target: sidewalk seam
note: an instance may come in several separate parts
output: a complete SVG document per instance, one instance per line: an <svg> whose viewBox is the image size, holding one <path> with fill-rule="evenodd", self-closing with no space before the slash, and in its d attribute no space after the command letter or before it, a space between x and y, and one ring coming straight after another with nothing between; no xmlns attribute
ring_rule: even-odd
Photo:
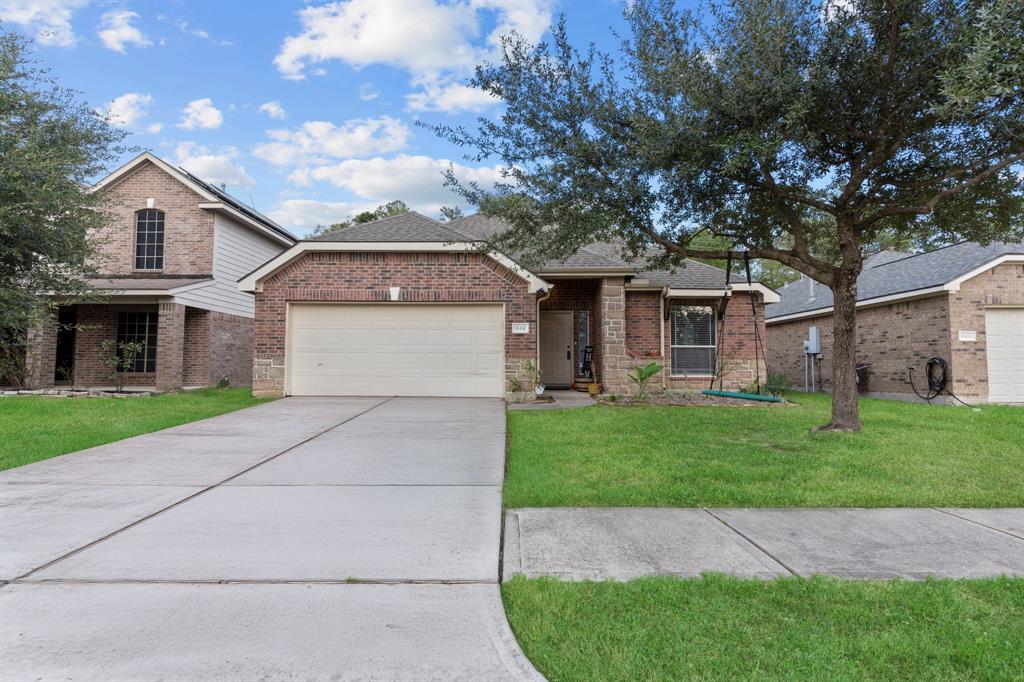
<svg viewBox="0 0 1024 682"><path fill-rule="evenodd" d="M734 533L738 535L777 564L783 568L793 576L800 576L795 570L770 552L764 547L742 532L724 520L709 509L705 507L699 508L708 514Z"/></svg>
<svg viewBox="0 0 1024 682"><path fill-rule="evenodd" d="M930 509L963 521L977 525L996 532L1004 534L1019 540L1024 541L1024 537L1008 531L988 525L979 521L962 516L938 507L930 507Z"/></svg>

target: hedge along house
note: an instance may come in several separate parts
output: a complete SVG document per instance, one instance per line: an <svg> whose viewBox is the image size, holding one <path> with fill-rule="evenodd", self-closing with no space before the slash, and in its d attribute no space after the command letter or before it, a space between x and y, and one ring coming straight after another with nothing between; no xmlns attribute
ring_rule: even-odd
<svg viewBox="0 0 1024 682"><path fill-rule="evenodd" d="M867 365L864 392L884 397L917 398L909 381L909 368L914 368L914 385L922 394L927 387L926 362L934 356L946 360L948 389L968 402L1024 403L1024 244L994 243L987 246L966 242L919 254L883 251L868 258L858 282L857 362ZM823 390L831 390L832 294L828 288L805 277L780 289L781 302L767 307L771 371L784 373L796 386L804 386L805 358L803 343L810 327L818 328L822 357L815 361Z"/></svg>
<svg viewBox="0 0 1024 682"><path fill-rule="evenodd" d="M511 380L529 383L528 362L537 366L547 387L567 387L586 372L608 392L627 393L634 389L625 374L637 366L656 360L667 367L653 383L668 388L705 388L718 361L724 369L724 386L743 387L765 372L755 353L754 328L749 297L754 297L758 325L763 325L763 302L777 300L777 294L760 284L738 285L726 293L724 271L690 260L676 272L647 272L623 260L610 245L595 245L531 272L503 254L481 252L480 242L503 226L499 221L475 215L444 224L411 212L300 242L239 281L240 290L256 295L253 389L257 395L357 395L505 396ZM722 358L717 357L717 304L730 293L735 299L723 328Z"/></svg>
<svg viewBox="0 0 1024 682"><path fill-rule="evenodd" d="M294 244L296 239L279 225L214 186L148 152L138 156L98 182L94 187L109 198L110 221L94 236L99 246L92 265L101 274L88 282L96 294L86 302L61 302L55 314L60 323L31 330L26 356L27 382L33 389L69 385L81 387L111 385L111 369L102 361L112 350L104 346L127 341L140 344L142 351L121 378L126 386L167 390L212 385L226 377L231 384L247 385L251 379L253 296L237 290L237 278Z"/></svg>

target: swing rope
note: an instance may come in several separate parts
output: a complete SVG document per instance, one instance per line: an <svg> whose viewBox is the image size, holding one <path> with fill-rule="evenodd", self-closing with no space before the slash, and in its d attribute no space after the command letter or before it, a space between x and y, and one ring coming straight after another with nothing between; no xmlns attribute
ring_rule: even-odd
<svg viewBox="0 0 1024 682"><path fill-rule="evenodd" d="M716 378L721 391L724 386L724 369L722 355L722 347L726 314L729 302L731 298L730 292L733 257L731 249L727 254L727 260L725 290L726 294L718 306L718 325L715 349L716 353L715 371L711 378L709 389L714 389ZM761 337L755 298L751 289L752 278L749 252L743 251L743 258L744 269L751 308L752 320L754 327L755 353L755 381L756 393L762 394L762 387L759 369L756 365L759 358L767 376L768 368L765 345Z"/></svg>

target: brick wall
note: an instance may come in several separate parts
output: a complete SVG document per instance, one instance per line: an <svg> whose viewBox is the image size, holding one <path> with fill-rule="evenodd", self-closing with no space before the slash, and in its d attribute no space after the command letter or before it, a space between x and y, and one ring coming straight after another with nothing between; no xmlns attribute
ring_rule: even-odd
<svg viewBox="0 0 1024 682"><path fill-rule="evenodd" d="M98 241L99 254L92 264L102 273L126 275L141 273L173 275L209 275L213 269L214 213L197 208L201 197L151 163L145 162L128 176L106 191L110 220L106 227L92 235ZM135 242L135 212L147 208L147 198L155 199L154 208L165 212L164 265L162 270L134 270Z"/></svg>
<svg viewBox="0 0 1024 682"><path fill-rule="evenodd" d="M229 384L233 386L249 386L252 381L252 369L253 319L217 312L209 312L209 354L207 384L215 385L224 377L228 378Z"/></svg>
<svg viewBox="0 0 1024 682"><path fill-rule="evenodd" d="M949 343L952 350L953 378L953 392L965 399L988 400L988 375L985 318L985 306L1024 306L1024 264L1014 263L1004 263L963 283L959 291L949 295L950 322ZM959 330L976 331L976 342L959 341Z"/></svg>
<svg viewBox="0 0 1024 682"><path fill-rule="evenodd" d="M185 339L183 351L183 385L187 387L204 386L211 383L210 356L210 311L189 307L185 309L184 335Z"/></svg>
<svg viewBox="0 0 1024 682"><path fill-rule="evenodd" d="M262 290L256 293L256 315L253 333L253 392L258 395L282 395L284 388L286 306L289 301L388 302L390 286L401 286L401 302L500 302L505 304L506 350L506 372L521 373L526 360L536 359L536 296L529 293L525 281L487 256L476 253L439 252L310 252L300 257L262 283ZM512 322L530 322L530 333L522 335L512 335Z"/></svg>
<svg viewBox="0 0 1024 682"><path fill-rule="evenodd" d="M627 290L625 314L627 352L634 357L662 361L661 341L662 291L631 291Z"/></svg>
<svg viewBox="0 0 1024 682"><path fill-rule="evenodd" d="M935 355L951 360L949 337L949 302L946 295L857 310L857 361L870 364L867 390L873 393L913 394L907 379L907 367L915 366L915 380L922 379L927 359ZM804 387L804 366L803 341L807 338L808 328L813 325L818 326L823 357L820 363L821 385L826 391L832 389L832 315L769 325L769 364L771 371L784 373L796 387ZM957 372L953 359L951 370L955 377Z"/></svg>

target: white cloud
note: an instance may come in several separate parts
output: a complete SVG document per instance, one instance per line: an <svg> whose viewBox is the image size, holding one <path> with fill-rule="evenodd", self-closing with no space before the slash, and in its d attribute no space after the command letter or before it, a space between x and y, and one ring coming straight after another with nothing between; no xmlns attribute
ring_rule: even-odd
<svg viewBox="0 0 1024 682"><path fill-rule="evenodd" d="M114 10L101 15L101 28L97 34L103 44L109 49L124 54L126 45L134 45L140 47L152 46L152 41L131 23L140 16L136 13L128 10Z"/></svg>
<svg viewBox="0 0 1024 682"><path fill-rule="evenodd" d="M415 77L431 76L435 78L447 72L450 83L452 73L463 75L474 65L494 54L502 36L514 29L531 42L538 41L551 22L551 0L458 0L451 2L436 0L409 0L405 2L380 2L376 0L347 0L304 9L298 12L302 31L285 39L274 61L284 78L302 80L307 66L331 60L339 60L357 68L372 64L383 64L406 69ZM495 26L486 36L482 36L482 18Z"/></svg>
<svg viewBox="0 0 1024 682"><path fill-rule="evenodd" d="M254 179L247 173L245 168L236 162L238 152L236 148L229 146L221 148L217 154L206 147L192 142L182 142L175 147L175 163L202 179L215 184L224 184L237 187L251 187L255 185Z"/></svg>
<svg viewBox="0 0 1024 682"><path fill-rule="evenodd" d="M264 103L259 106L258 111L267 114L270 118L277 119L284 119L286 116L286 112L282 105L277 101L270 101Z"/></svg>
<svg viewBox="0 0 1024 682"><path fill-rule="evenodd" d="M211 98L204 98L192 101L182 110L183 116L177 127L190 130L196 128L209 129L216 129L223 123L223 116L221 111L214 106Z"/></svg>
<svg viewBox="0 0 1024 682"><path fill-rule="evenodd" d="M409 109L416 111L433 111L451 113L462 111L469 111L480 112L498 103L499 99L479 89L456 83L442 84L433 81L423 82L423 90L406 95L406 99Z"/></svg>
<svg viewBox="0 0 1024 682"><path fill-rule="evenodd" d="M227 40L215 38L209 34L209 32L199 27L193 26L183 19L179 19L174 22L175 27L185 34L191 35L206 40L215 45L224 46L232 46L231 42Z"/></svg>
<svg viewBox="0 0 1024 682"><path fill-rule="evenodd" d="M147 115L147 108L155 101L151 95L138 93L125 93L111 101L102 112L111 123L127 128L131 128L142 121Z"/></svg>
<svg viewBox="0 0 1024 682"><path fill-rule="evenodd" d="M162 123L152 123L146 127L147 132L154 134L160 133L162 131L163 125Z"/></svg>
<svg viewBox="0 0 1024 682"><path fill-rule="evenodd" d="M0 5L0 21L18 25L30 31L34 31L36 41L41 45L63 47L71 47L75 45L77 38L70 23L75 11L87 4L88 0L4 0Z"/></svg>
<svg viewBox="0 0 1024 682"><path fill-rule="evenodd" d="M365 210L372 210L377 204L358 204L346 202L327 202L309 199L289 199L281 202L268 212L269 216L276 221L286 227L300 233L308 231L319 225L328 225L344 221L352 215Z"/></svg>
<svg viewBox="0 0 1024 682"><path fill-rule="evenodd" d="M360 99L364 101L371 101L376 99L381 95L380 91L373 87L373 85L369 83L365 83L360 86L358 92Z"/></svg>
<svg viewBox="0 0 1024 682"><path fill-rule="evenodd" d="M369 200L380 200L401 199L426 212L436 212L442 206L461 202L461 197L443 186L443 172L449 167L450 161L419 155L399 155L388 159L379 157L365 160L347 160L334 165L300 169L290 175L289 180L298 185L308 185L315 181L326 182L345 189L357 196ZM502 180L500 166L471 168L460 164L453 164L455 176L462 181L475 181L486 188Z"/></svg>
<svg viewBox="0 0 1024 682"><path fill-rule="evenodd" d="M303 30L297 35L287 37L274 61L282 75L291 79L302 79L307 65L338 59L358 68L373 63L399 66L415 72L430 71L468 62L472 57L472 50L465 36L477 31L475 16L465 3L442 5L429 0L411 0L407 2L379 2L375 0L351 0L306 8L297 13Z"/></svg>
<svg viewBox="0 0 1024 682"><path fill-rule="evenodd" d="M256 146L253 150L254 155L273 164L283 166L306 164L326 163L331 159L349 159L354 157L398 151L406 147L410 132L409 128L399 120L388 116L372 119L356 119L347 121L339 125L324 121L308 121L295 130L277 129L267 131L267 135L273 141Z"/></svg>

